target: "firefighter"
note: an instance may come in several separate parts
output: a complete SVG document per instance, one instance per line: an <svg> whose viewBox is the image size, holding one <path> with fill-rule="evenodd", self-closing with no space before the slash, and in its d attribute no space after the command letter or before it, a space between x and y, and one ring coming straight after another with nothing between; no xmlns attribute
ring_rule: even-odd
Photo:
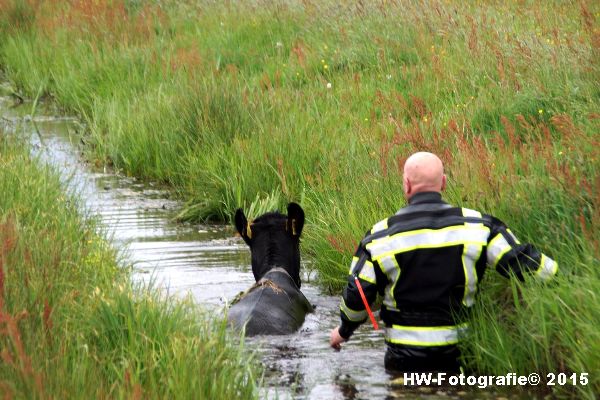
<svg viewBox="0 0 600 400"><path fill-rule="evenodd" d="M513 275L522 281L525 274L531 274L542 280L548 280L556 274L558 266L556 262L539 251L531 244L521 243L501 220L468 208L455 207L443 201L440 193L447 187L442 161L433 153L419 152L409 157L404 165L403 188L408 204L394 215L375 224L360 242L351 263L347 286L344 290L341 302L341 324L330 332L330 345L337 350L367 318L368 313L356 282L362 287L367 304L373 305L378 293L383 298L379 316L385 324L385 338L387 349L384 360L386 369L391 372L458 371L460 367L457 343L469 325L464 321L467 310L473 306L478 286L487 267L495 268L505 278Z"/></svg>

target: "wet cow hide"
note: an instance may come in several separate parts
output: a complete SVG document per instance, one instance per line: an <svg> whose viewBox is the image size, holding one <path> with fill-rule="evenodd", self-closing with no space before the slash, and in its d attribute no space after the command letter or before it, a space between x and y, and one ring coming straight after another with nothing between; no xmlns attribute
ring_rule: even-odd
<svg viewBox="0 0 600 400"><path fill-rule="evenodd" d="M243 211L238 209L235 216L235 225L238 232L251 249L252 269L256 282L253 286L236 298L228 312L228 321L231 326L240 329L244 328L247 336L262 334L280 335L293 333L301 327L307 313L312 312L313 308L301 291L299 239L304 225L304 211L297 203L289 203L287 210L287 216L277 212L266 213L252 221L248 221Z"/></svg>

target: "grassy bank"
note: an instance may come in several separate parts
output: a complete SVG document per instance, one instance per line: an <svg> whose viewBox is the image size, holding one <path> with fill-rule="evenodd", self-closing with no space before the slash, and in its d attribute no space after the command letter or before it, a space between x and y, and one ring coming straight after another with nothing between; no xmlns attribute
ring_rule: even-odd
<svg viewBox="0 0 600 400"><path fill-rule="evenodd" d="M523 241L533 241L561 264L561 276L554 287L508 285L490 273L476 314L477 334L466 345L471 367L481 372L600 371L598 345L600 272L600 146L598 135L600 124L600 54L599 7L593 2L393 2L259 2L230 5L210 2L57 1L51 2L4 0L0 28L0 62L11 80L26 94L49 93L68 111L80 114L88 124L89 157L114 164L125 172L170 183L189 204L181 217L228 219L235 208L280 205L291 199L303 203L310 223L303 246L313 258L322 283L336 291L343 284L350 256L358 240L369 226L402 206L401 167L406 156L417 149L437 152L445 161L450 180L448 201L492 213L507 222ZM591 397L591 386L600 391L600 378L592 377L592 385L577 389Z"/></svg>
<svg viewBox="0 0 600 400"><path fill-rule="evenodd" d="M191 304L164 298L154 290L132 290L127 270L117 267L114 252L96 232L95 222L88 220L82 223L74 198L66 198L55 173L29 159L29 149L0 131L0 271L0 395L6 399L79 398L207 398L223 399L256 397L254 369L245 350L229 340L223 322L206 318Z"/></svg>

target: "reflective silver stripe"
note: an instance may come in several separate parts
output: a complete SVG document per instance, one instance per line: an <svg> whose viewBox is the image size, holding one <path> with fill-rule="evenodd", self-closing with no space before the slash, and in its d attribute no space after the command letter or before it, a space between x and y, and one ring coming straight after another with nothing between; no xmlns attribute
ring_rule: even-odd
<svg viewBox="0 0 600 400"><path fill-rule="evenodd" d="M544 281L551 279L556 273L558 269L558 263L543 254L540 261L540 266L536 272L536 276L540 279Z"/></svg>
<svg viewBox="0 0 600 400"><path fill-rule="evenodd" d="M480 257L484 246L472 244L466 244L464 248L462 256L463 267L465 275L465 286L463 300L463 304L468 307L471 307L474 303L475 296L477 289L478 278L476 271L476 262Z"/></svg>
<svg viewBox="0 0 600 400"><path fill-rule="evenodd" d="M367 318L368 315L366 310L358 311L351 309L345 304L345 300L342 298L340 309L346 316L350 321L358 322L363 320Z"/></svg>
<svg viewBox="0 0 600 400"><path fill-rule="evenodd" d="M467 323L455 326L423 327L392 325L392 327L386 327L385 333L386 341L391 343L398 344L421 346L443 346L458 343L460 336L464 335L468 327Z"/></svg>
<svg viewBox="0 0 600 400"><path fill-rule="evenodd" d="M462 208L462 212L463 216L468 217L475 217L482 218L482 214L478 211L466 208ZM474 225L476 225L472 223L468 223Z"/></svg>
<svg viewBox="0 0 600 400"><path fill-rule="evenodd" d="M466 244L463 251L462 258L465 280L465 285L463 299L463 304L468 307L471 307L474 303L475 296L477 288L478 279L475 266L481 255L483 247L482 245L470 244ZM466 217L475 217L482 218L482 214L477 211L465 208L462 208L462 214ZM483 223L466 223L464 224L473 227L482 227Z"/></svg>
<svg viewBox="0 0 600 400"><path fill-rule="evenodd" d="M487 248L487 260L488 266L494 268L505 254L512 249L512 248L500 232L496 237L491 240Z"/></svg>
<svg viewBox="0 0 600 400"><path fill-rule="evenodd" d="M361 279L370 283L375 284L376 284L376 279L375 272L373 264L369 261L366 261L361 271L358 276Z"/></svg>
<svg viewBox="0 0 600 400"><path fill-rule="evenodd" d="M397 309L396 301L393 294L396 285L399 279L401 272L400 268L397 262L395 257L391 255L382 258L379 262L382 270L388 279L388 283L385 288L383 304L389 309L393 310Z"/></svg>
<svg viewBox="0 0 600 400"><path fill-rule="evenodd" d="M376 232L381 231L388 228L388 220L387 218L375 224L371 230L371 234L375 233Z"/></svg>
<svg viewBox="0 0 600 400"><path fill-rule="evenodd" d="M442 247L469 244L473 244L486 245L489 234L489 228L475 224L472 226L453 226L441 229L424 229L399 233L395 235L375 240L368 244L366 249L370 251L373 260L377 260L382 257L389 255L410 251L417 249Z"/></svg>

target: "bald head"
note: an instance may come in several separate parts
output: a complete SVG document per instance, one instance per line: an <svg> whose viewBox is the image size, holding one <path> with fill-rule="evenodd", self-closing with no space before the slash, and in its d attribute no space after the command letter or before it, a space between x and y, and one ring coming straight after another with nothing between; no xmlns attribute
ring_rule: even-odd
<svg viewBox="0 0 600 400"><path fill-rule="evenodd" d="M444 190L446 185L446 177L444 173L442 161L435 154L427 152L417 152L410 156L406 161L404 165L404 174L403 178L404 192L407 199L416 193L429 191L440 192Z"/></svg>

